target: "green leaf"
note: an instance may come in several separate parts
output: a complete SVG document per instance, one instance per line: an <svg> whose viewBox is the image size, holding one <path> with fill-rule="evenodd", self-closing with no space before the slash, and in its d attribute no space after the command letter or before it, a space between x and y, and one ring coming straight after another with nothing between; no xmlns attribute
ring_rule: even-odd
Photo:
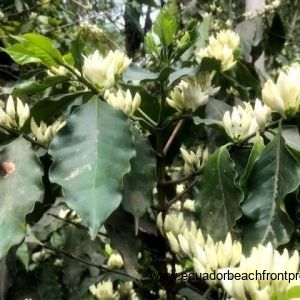
<svg viewBox="0 0 300 300"><path fill-rule="evenodd" d="M37 57L32 56L32 52L26 48L23 44L19 43L18 43L4 49L2 47L2 50L9 54L13 60L17 63L21 65L31 63L40 63L41 61L41 59Z"/></svg>
<svg viewBox="0 0 300 300"><path fill-rule="evenodd" d="M199 67L184 67L177 70L169 75L168 83L169 87L171 85L177 80L184 76L194 76L198 73L199 69Z"/></svg>
<svg viewBox="0 0 300 300"><path fill-rule="evenodd" d="M137 218L142 216L147 210L151 204L154 185L155 187L156 178L155 174L156 166L155 157L150 144L147 138L143 137L138 131L134 130L133 132L135 137L136 155L131 161L131 169L130 173L124 176L124 186L122 206L123 206L124 210L130 213Z"/></svg>
<svg viewBox="0 0 300 300"><path fill-rule="evenodd" d="M64 197L68 206L78 212L85 223L89 226L91 235L94 239L100 227L107 218L120 204L122 197L122 183L123 177L130 169L129 161L135 155L130 128L130 121L122 112L113 108L109 105L98 100L92 100L77 109L71 116L66 127L64 127L54 139L50 147L50 153L54 158L54 163L50 171L51 182L55 182L62 186Z"/></svg>
<svg viewBox="0 0 300 300"><path fill-rule="evenodd" d="M178 25L175 16L171 14L168 10L161 10L153 26L153 32L159 37L161 42L164 47L168 47L172 42L178 29Z"/></svg>
<svg viewBox="0 0 300 300"><path fill-rule="evenodd" d="M139 82L147 81L151 81L155 80L159 77L159 73L154 73L145 69L142 68L137 65L133 64L131 64L127 69L124 74L123 77L123 81L126 83L138 81Z"/></svg>
<svg viewBox="0 0 300 300"><path fill-rule="evenodd" d="M20 42L8 48L4 49L18 64L24 64L32 62L40 62L48 67L55 66L59 63L61 63L64 61L62 56L60 52L54 47L52 40L44 36L38 34L32 33L28 33L21 36L15 36L14 38Z"/></svg>
<svg viewBox="0 0 300 300"><path fill-rule="evenodd" d="M196 215L201 229L203 229L206 233L211 235L214 240L224 240L228 232L232 232L232 228L236 221L241 216L240 204L243 195L241 190L235 186L235 181L237 174L234 169L234 165L230 157L226 146L223 146L215 151L209 158L204 166L200 181L198 185L199 191L196 196Z"/></svg>
<svg viewBox="0 0 300 300"><path fill-rule="evenodd" d="M18 83L14 86L16 90L13 92L18 94L20 93L24 93L28 94L33 93L40 92L44 90L49 87L65 82L69 80L68 77L64 76L54 76L46 78L42 83L40 83L34 80L28 80L21 82Z"/></svg>
<svg viewBox="0 0 300 300"><path fill-rule="evenodd" d="M296 190L300 183L300 166L292 155L287 149L284 139L278 133L273 140L266 147L261 154L259 158L254 164L247 183L247 196L242 205L242 210L246 218L243 226L244 242L245 249L249 249L258 243L265 244L270 241L273 243L274 247L287 243L291 236L293 229L293 225L285 210L284 199L287 194Z"/></svg>
<svg viewBox="0 0 300 300"><path fill-rule="evenodd" d="M221 61L217 59L208 57L204 57L201 61L200 65L199 72L210 72L215 71L213 70L220 71L221 69Z"/></svg>
<svg viewBox="0 0 300 300"><path fill-rule="evenodd" d="M43 175L43 171L39 162L29 143L21 137L19 137L3 148L3 149L0 153L0 160L3 167L3 162L9 162L14 164L15 168L14 172L5 176L3 173L0 179L1 200L0 203L0 232L1 236L0 245L0 257L4 256L11 247L21 242L25 236L26 230L26 223L25 218L33 209L36 202L42 200L43 195L43 191L41 179Z"/></svg>
<svg viewBox="0 0 300 300"><path fill-rule="evenodd" d="M292 125L287 125L282 127L282 136L283 136L285 140L287 145L299 152L300 152L300 136L299 131L297 127Z"/></svg>
<svg viewBox="0 0 300 300"><path fill-rule="evenodd" d="M240 186L243 187L245 186L249 176L256 161L263 150L264 150L265 146L263 142L263 139L259 136L256 137L256 138L249 157L245 171L241 177L240 180Z"/></svg>
<svg viewBox="0 0 300 300"><path fill-rule="evenodd" d="M57 118L68 109L71 104L75 104L79 105L83 103L85 98L89 99L92 96L90 92L78 92L76 93L64 94L47 98L43 100L36 103L31 109L31 116L35 118L36 122L45 121L46 123L50 119Z"/></svg>

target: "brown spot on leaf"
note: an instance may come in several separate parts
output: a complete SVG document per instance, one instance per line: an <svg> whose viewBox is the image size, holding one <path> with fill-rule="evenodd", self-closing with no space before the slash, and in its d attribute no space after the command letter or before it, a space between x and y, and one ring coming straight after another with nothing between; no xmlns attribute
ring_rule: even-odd
<svg viewBox="0 0 300 300"><path fill-rule="evenodd" d="M1 169L3 176L7 176L13 174L15 171L15 164L12 162L6 161L1 163Z"/></svg>

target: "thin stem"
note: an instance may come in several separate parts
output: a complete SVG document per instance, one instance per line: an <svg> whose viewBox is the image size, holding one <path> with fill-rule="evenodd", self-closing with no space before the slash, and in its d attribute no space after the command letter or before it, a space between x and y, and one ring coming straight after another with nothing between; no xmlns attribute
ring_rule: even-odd
<svg viewBox="0 0 300 300"><path fill-rule="evenodd" d="M146 120L154 126L157 126L157 123L153 120L145 113L139 108L138 111Z"/></svg>
<svg viewBox="0 0 300 300"><path fill-rule="evenodd" d="M63 250L58 249L46 244L42 244L42 245L44 248L54 252L58 253L76 261L85 265L94 267L102 271L109 272L125 276L131 278L132 280L139 281L139 279L132 276L124 272L111 269L108 268L101 265L95 264L91 262L80 258Z"/></svg>
<svg viewBox="0 0 300 300"><path fill-rule="evenodd" d="M149 123L149 122L142 118L133 116L130 118L135 121L139 121L143 122L147 125L153 129L154 129L153 125Z"/></svg>
<svg viewBox="0 0 300 300"><path fill-rule="evenodd" d="M184 119L181 119L177 124L172 133L163 150L163 154L165 157L167 153L176 136L180 130L184 122Z"/></svg>
<svg viewBox="0 0 300 300"><path fill-rule="evenodd" d="M77 73L74 69L67 64L63 63L60 62L60 64L66 68L68 70L81 82L93 92L97 94L100 92L91 84L82 76Z"/></svg>
<svg viewBox="0 0 300 300"><path fill-rule="evenodd" d="M68 224L70 224L80 229L87 231L89 231L88 227L79 223L74 222L70 220L62 218L56 215L51 213L47 213L47 215L49 215ZM97 235L101 236L108 237L108 235L104 233L98 232Z"/></svg>

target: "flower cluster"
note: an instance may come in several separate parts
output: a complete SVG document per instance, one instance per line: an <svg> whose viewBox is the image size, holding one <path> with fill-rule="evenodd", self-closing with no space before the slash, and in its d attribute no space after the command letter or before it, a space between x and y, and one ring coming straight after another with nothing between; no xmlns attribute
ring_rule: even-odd
<svg viewBox="0 0 300 300"><path fill-rule="evenodd" d="M182 157L184 161L184 170L183 170L186 175L190 174L200 169L200 168L207 159L208 157L208 150L207 148L203 149L203 147L199 146L195 152L191 150L187 150L183 148L180 148L180 150Z"/></svg>
<svg viewBox="0 0 300 300"><path fill-rule="evenodd" d="M114 51L110 51L106 57L103 57L98 50L92 54L84 58L84 62L82 70L84 77L94 85L100 90L111 88L115 83L116 77L122 74L127 68L132 61L123 53L118 50Z"/></svg>
<svg viewBox="0 0 300 300"><path fill-rule="evenodd" d="M57 119L51 126L47 126L43 121L41 121L39 126L38 126L35 121L33 117L31 120L31 130L36 140L39 144L44 146L47 147L49 146L54 137L61 128L65 126L66 122L66 121L61 118Z"/></svg>
<svg viewBox="0 0 300 300"><path fill-rule="evenodd" d="M123 111L126 115L131 116L132 116L139 107L141 102L141 97L139 93L135 93L134 98L128 88L125 93L124 91L120 89L114 94L112 93L107 90L105 92L104 97L109 104L114 107Z"/></svg>
<svg viewBox="0 0 300 300"><path fill-rule="evenodd" d="M256 99L254 110L249 103L243 102L243 107L242 105L234 106L232 112L226 111L223 117L223 125L226 132L229 137L235 142L240 142L246 139L260 129L263 130L268 121L271 119L271 109L267 105L263 105L260 100Z"/></svg>
<svg viewBox="0 0 300 300"><path fill-rule="evenodd" d="M183 202L179 200L175 202L175 203L171 205L170 209L178 211L183 210L187 212L195 212L195 201L190 199L187 199L183 201Z"/></svg>
<svg viewBox="0 0 300 300"><path fill-rule="evenodd" d="M283 116L284 118L295 115L300 109L300 88L299 84L300 80L300 67L296 65L292 66L285 71L280 72L276 83L270 79L265 82L262 92L262 98L265 103L275 112L277 112Z"/></svg>
<svg viewBox="0 0 300 300"><path fill-rule="evenodd" d="M194 77L190 77L186 79L181 81L178 85L176 85L170 93L170 97L166 99L168 104L172 107L179 111L188 111L190 110L194 112L198 107L205 105L208 101L210 96L214 94L219 91L219 87L213 87L211 82L212 80L213 74L207 74L202 76Z"/></svg>
<svg viewBox="0 0 300 300"><path fill-rule="evenodd" d="M116 290L114 290L113 283L111 280L109 280L100 282L96 285L92 285L89 289L90 291L97 299L102 300L120 300L137 300L139 299L134 289L133 290L133 285L132 281L123 282L118 285Z"/></svg>
<svg viewBox="0 0 300 300"><path fill-rule="evenodd" d="M227 70L231 68L235 65L236 61L234 56L240 45L240 40L239 35L234 32L230 30L222 30L215 35L217 36L210 36L208 46L197 51L196 58L199 64L204 57L209 57L217 59L221 61L222 70Z"/></svg>
<svg viewBox="0 0 300 300"><path fill-rule="evenodd" d="M28 104L23 104L21 100L18 97L15 105L13 98L10 95L7 100L5 110L2 108L0 108L0 126L4 129L21 129L24 125L30 115L30 110Z"/></svg>
<svg viewBox="0 0 300 300"><path fill-rule="evenodd" d="M257 272L265 275L264 277L260 276L254 280L222 280L221 283L227 293L233 298L237 300L244 300L249 299L253 300L260 299L274 299L278 296L287 292L289 288L296 285L300 285L300 279L289 282L286 278L278 278L275 280L270 278L270 275L267 279L267 273L271 274L272 273L278 274L287 272L288 273L299 273L299 254L297 250L290 256L286 248L281 254L272 247L271 243L269 243L265 246L259 245L253 248L249 257L242 256L239 266L235 268L229 268L230 272L234 273L245 274L255 273ZM221 270L221 272L228 271L226 270Z"/></svg>
<svg viewBox="0 0 300 300"><path fill-rule="evenodd" d="M158 214L157 219L157 225L160 231L168 240L171 250L178 255L187 257L192 261L195 272L200 273L210 273L214 271L217 271L221 268L237 266L240 260L242 252L242 247L240 243L236 241L233 242L229 232L225 241L225 242L218 241L216 244L208 234L206 240L200 229L198 229L193 221L187 222L185 220L182 213L173 213L175 212L166 215L164 221L162 218L162 213ZM207 280L208 284L214 285L218 282L215 280Z"/></svg>

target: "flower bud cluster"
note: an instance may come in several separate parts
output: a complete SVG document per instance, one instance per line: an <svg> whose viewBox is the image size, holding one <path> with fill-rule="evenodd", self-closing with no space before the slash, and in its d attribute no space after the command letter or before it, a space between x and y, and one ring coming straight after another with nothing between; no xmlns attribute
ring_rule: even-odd
<svg viewBox="0 0 300 300"><path fill-rule="evenodd" d="M191 150L187 150L183 148L180 148L180 150L182 157L184 161L184 174L188 175L200 169L200 168L208 158L208 149L206 148L203 149L203 147L199 146L195 152Z"/></svg>
<svg viewBox="0 0 300 300"><path fill-rule="evenodd" d="M260 245L252 249L250 256L246 257L242 255L239 266L235 268L231 268L222 270L220 272L225 272L228 270L233 273L237 273L241 274L245 273L249 274L252 273L256 274L256 272L260 273L255 280L229 280L225 279L221 281L222 285L229 296L237 300L244 300L248 299L252 300L261 299L277 299L277 296L283 295L292 287L296 285L300 286L300 279L291 279L289 283L288 278L277 278L276 280L272 280L270 276L267 277L267 273L282 274L286 272L294 275L299 272L299 252L295 251L291 256L285 248L281 254L273 248L270 242L266 246Z"/></svg>
<svg viewBox="0 0 300 300"><path fill-rule="evenodd" d="M92 294L99 300L137 300L139 299L134 289L133 290L133 285L132 281L123 282L119 284L118 285L116 290L114 290L113 283L111 280L106 280L108 281L103 281L91 286L90 287L89 289Z"/></svg>
<svg viewBox="0 0 300 300"><path fill-rule="evenodd" d="M262 94L262 98L265 104L269 106L274 112L281 114L284 118L289 117L294 115L300 111L300 84L299 86L300 78L300 69L299 65L293 65L285 70L280 72L276 84L272 79L267 80L263 87Z"/></svg>
<svg viewBox="0 0 300 300"><path fill-rule="evenodd" d="M235 142L240 142L246 139L250 136L254 134L259 130L264 130L266 124L271 118L271 109L267 105L263 105L260 100L256 99L254 110L249 103L243 101L243 105L234 106L232 112L226 111L223 117L223 125L226 132L229 137Z"/></svg>
<svg viewBox="0 0 300 300"><path fill-rule="evenodd" d="M50 147L49 146L54 137L61 128L65 126L66 122L66 121L61 118L57 119L52 125L48 126L42 121L41 121L39 126L38 126L35 121L33 117L31 120L31 130L37 142L42 145L46 147Z"/></svg>
<svg viewBox="0 0 300 300"><path fill-rule="evenodd" d="M207 74L196 77L189 77L183 80L181 80L179 84L174 87L169 96L166 100L169 105L179 111L190 111L194 112L197 108L206 104L211 96L218 92L220 88L212 86L212 82L213 74Z"/></svg>
<svg viewBox="0 0 300 300"><path fill-rule="evenodd" d="M141 103L141 97L139 93L135 93L134 98L129 89L127 89L125 93L124 91L120 89L114 94L112 93L107 90L105 92L104 97L109 104L114 107L118 109L123 111L126 115L131 116L132 116L139 107Z"/></svg>
<svg viewBox="0 0 300 300"><path fill-rule="evenodd" d="M173 213L175 212L166 215L164 221L162 218L162 213L158 214L156 222L157 222L157 226L162 234L167 238L172 251L182 257L187 257L192 261L195 272L200 273L210 273L221 268L237 266L240 260L242 252L242 247L240 243L236 241L233 242L229 232L224 243L220 241L215 243L208 234L206 240L200 228L199 230L194 221L187 222L185 221L182 213ZM218 282L214 280L209 280L208 284L214 285Z"/></svg>
<svg viewBox="0 0 300 300"><path fill-rule="evenodd" d="M84 62L82 70L85 78L94 85L100 90L111 88L115 83L116 77L122 74L127 68L131 62L131 61L125 54L118 50L114 51L110 51L106 57L103 57L97 49L94 53L84 58Z"/></svg>
<svg viewBox="0 0 300 300"><path fill-rule="evenodd" d="M237 63L234 56L236 51L238 51L240 44L240 38L238 34L230 30L222 30L214 36L209 37L209 42L207 47L199 49L196 53L196 58L199 64L204 57L208 57L217 59L221 61L221 66L223 71L227 70L233 67Z"/></svg>
<svg viewBox="0 0 300 300"><path fill-rule="evenodd" d="M29 117L30 115L30 110L28 104L24 105L20 99L18 98L16 99L16 103L14 103L12 96L9 96L7 101L6 104L5 111L4 109L0 107L0 126L4 129L16 129L18 130L22 128Z"/></svg>

